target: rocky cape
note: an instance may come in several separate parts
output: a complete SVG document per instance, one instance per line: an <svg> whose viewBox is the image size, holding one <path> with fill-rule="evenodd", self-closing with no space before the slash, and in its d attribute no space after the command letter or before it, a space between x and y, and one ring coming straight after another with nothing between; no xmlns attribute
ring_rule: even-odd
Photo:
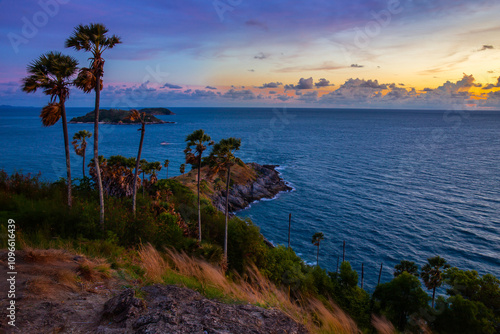
<svg viewBox="0 0 500 334"><path fill-rule="evenodd" d="M99 123L106 124L120 125L129 124L139 124L140 120L132 121L125 119L129 116L131 112L130 110L112 109L102 109L99 113ZM146 113L146 124L161 124L174 123L176 122L164 121L159 119L154 115L174 115L173 112L166 108L145 108L138 111ZM69 123L94 123L94 111L92 111L83 116L72 118Z"/></svg>
<svg viewBox="0 0 500 334"><path fill-rule="evenodd" d="M276 169L277 165L260 165L256 163L250 163L248 164L256 173L257 177L246 182L233 184L229 191L229 211L234 212L248 208L251 203L264 199L271 199L282 192L288 192L294 190L281 177L279 172ZM211 198L213 204L218 210L223 211L225 210L226 195L225 189L221 191L214 193Z"/></svg>
<svg viewBox="0 0 500 334"><path fill-rule="evenodd" d="M277 165L262 165L255 163L250 163L244 164L242 162L233 166L231 170L231 186L229 192L229 211L233 213L249 207L251 203L264 199L269 199L274 198L278 193L293 191L292 187L288 185L286 181L281 178L280 174L276 169ZM208 167L202 167L202 182L204 185L201 190L202 195L211 201L215 208L223 212L225 211L226 195L226 188L224 175L210 179L206 177L208 171ZM189 187L192 191L196 192L196 185L197 171L193 170L188 173L177 177L178 181Z"/></svg>

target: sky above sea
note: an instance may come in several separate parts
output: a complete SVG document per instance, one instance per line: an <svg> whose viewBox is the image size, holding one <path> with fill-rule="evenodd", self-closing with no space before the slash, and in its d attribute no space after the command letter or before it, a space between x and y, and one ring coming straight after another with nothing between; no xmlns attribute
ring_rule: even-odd
<svg viewBox="0 0 500 334"><path fill-rule="evenodd" d="M500 109L500 2L481 0L408 0L296 1L200 0L138 1L2 0L0 4L1 61L0 70L0 104L23 106L43 106L49 99L41 93L27 95L20 90L21 79L27 75L26 65L47 51L60 51L78 59L81 67L88 66L88 54L64 48L64 43L78 24L103 23L109 28L109 33L121 36L123 43L104 53L106 61L101 106L127 108L142 106L269 106L373 108ZM93 96L73 90L68 105L73 107L92 106Z"/></svg>

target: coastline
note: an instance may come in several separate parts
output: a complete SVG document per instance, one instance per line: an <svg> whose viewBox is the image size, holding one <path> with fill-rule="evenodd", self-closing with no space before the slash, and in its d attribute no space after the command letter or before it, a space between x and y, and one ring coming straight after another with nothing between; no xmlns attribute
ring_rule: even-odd
<svg viewBox="0 0 500 334"><path fill-rule="evenodd" d="M274 170L277 172L279 177L284 183L287 186L292 189L286 190L282 190L277 193L272 197L271 198L265 197L258 199L257 199L250 203L244 208L243 208L230 213L235 214L242 212L251 208L253 204L256 204L260 202L267 201L272 201L279 198L283 193L287 193L296 191L296 189L291 182L290 182L286 180L282 177L282 173L279 171L283 169L284 168L279 165L265 165L268 166L274 166Z"/></svg>
<svg viewBox="0 0 500 334"><path fill-rule="evenodd" d="M291 192L296 189L291 187L288 182L283 179L280 172L276 170L279 165L262 165L255 163L249 163L245 165L253 170L257 176L253 179L250 179L245 182L239 183L235 182L229 192L229 211L233 215L251 207L251 205L263 200L272 200L277 198L282 193ZM225 191L221 190L212 194L210 198L215 208L224 213L226 197Z"/></svg>

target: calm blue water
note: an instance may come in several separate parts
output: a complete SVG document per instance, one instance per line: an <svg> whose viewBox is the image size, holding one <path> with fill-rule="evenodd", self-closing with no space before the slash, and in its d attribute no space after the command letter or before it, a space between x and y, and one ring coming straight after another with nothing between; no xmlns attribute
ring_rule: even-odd
<svg viewBox="0 0 500 334"><path fill-rule="evenodd" d="M241 137L243 143L239 156L246 161L279 165L284 178L292 184L296 191L279 195L275 200L256 203L238 215L250 217L268 239L277 244L287 244L288 213L292 212L292 247L309 263L315 263L315 249L310 240L315 232L324 232L326 239L321 245L320 264L330 270L336 270L337 258L342 252L342 239L347 243L346 258L358 272L365 263L365 285L369 288L376 284L380 262L384 263L383 282L392 278L392 267L402 259L414 260L421 266L429 256L442 255L451 265L500 276L500 112L480 111L472 112L353 110L239 108L171 108L177 115L160 117L178 124L147 125L143 157L149 160L171 159L170 176L179 175L179 166L183 162L184 137L195 129L203 128L216 140L231 136ZM0 109L0 167L10 172L21 168L25 172L41 172L46 179L53 180L65 176L64 153L60 123L50 128L43 128L38 117L38 109L28 108ZM100 153L106 156L115 155L135 156L139 139L137 126L101 125ZM73 177L81 177L81 158L72 152ZM71 134L83 129L93 131L93 125L69 124ZM69 117L85 114L91 109L69 109Z"/></svg>

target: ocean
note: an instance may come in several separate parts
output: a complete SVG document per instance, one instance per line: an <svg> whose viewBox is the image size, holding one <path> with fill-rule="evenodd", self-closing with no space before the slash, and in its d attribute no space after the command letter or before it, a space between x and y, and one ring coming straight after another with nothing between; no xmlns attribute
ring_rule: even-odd
<svg viewBox="0 0 500 334"><path fill-rule="evenodd" d="M384 265L381 282L390 281L394 265L403 259L415 261L421 267L429 256L441 255L453 266L500 276L500 112L490 111L377 110L329 109L299 109L280 107L276 108L170 108L176 115L159 117L177 124L147 125L142 158L152 161L170 159L169 176L179 175L179 165L184 162L185 137L194 130L202 128L215 140L228 137L240 137L243 145L237 155L244 161L278 165L284 179L292 185L295 191L279 194L275 199L261 201L238 213L242 217L250 217L266 238L275 244L286 244L288 236L288 214L292 213L291 247L308 263L316 264L316 247L310 242L314 232L324 232L325 238L320 247L320 265L330 271L336 271L338 257L342 258L342 242L346 241L346 258L359 273L364 263L365 288L372 289L377 283L380 264ZM10 172L21 170L25 173L41 173L45 180L54 180L66 176L61 122L50 128L43 128L38 116L40 108L6 108L0 108L0 168ZM114 155L135 156L140 138L137 125L100 125L100 154L107 156ZM81 177L81 160L71 148L72 177ZM92 124L69 124L70 136L80 130L94 131ZM91 108L68 108L68 117L84 115ZM161 178L166 176L165 167L160 173ZM92 153L90 144L87 153L89 158Z"/></svg>

